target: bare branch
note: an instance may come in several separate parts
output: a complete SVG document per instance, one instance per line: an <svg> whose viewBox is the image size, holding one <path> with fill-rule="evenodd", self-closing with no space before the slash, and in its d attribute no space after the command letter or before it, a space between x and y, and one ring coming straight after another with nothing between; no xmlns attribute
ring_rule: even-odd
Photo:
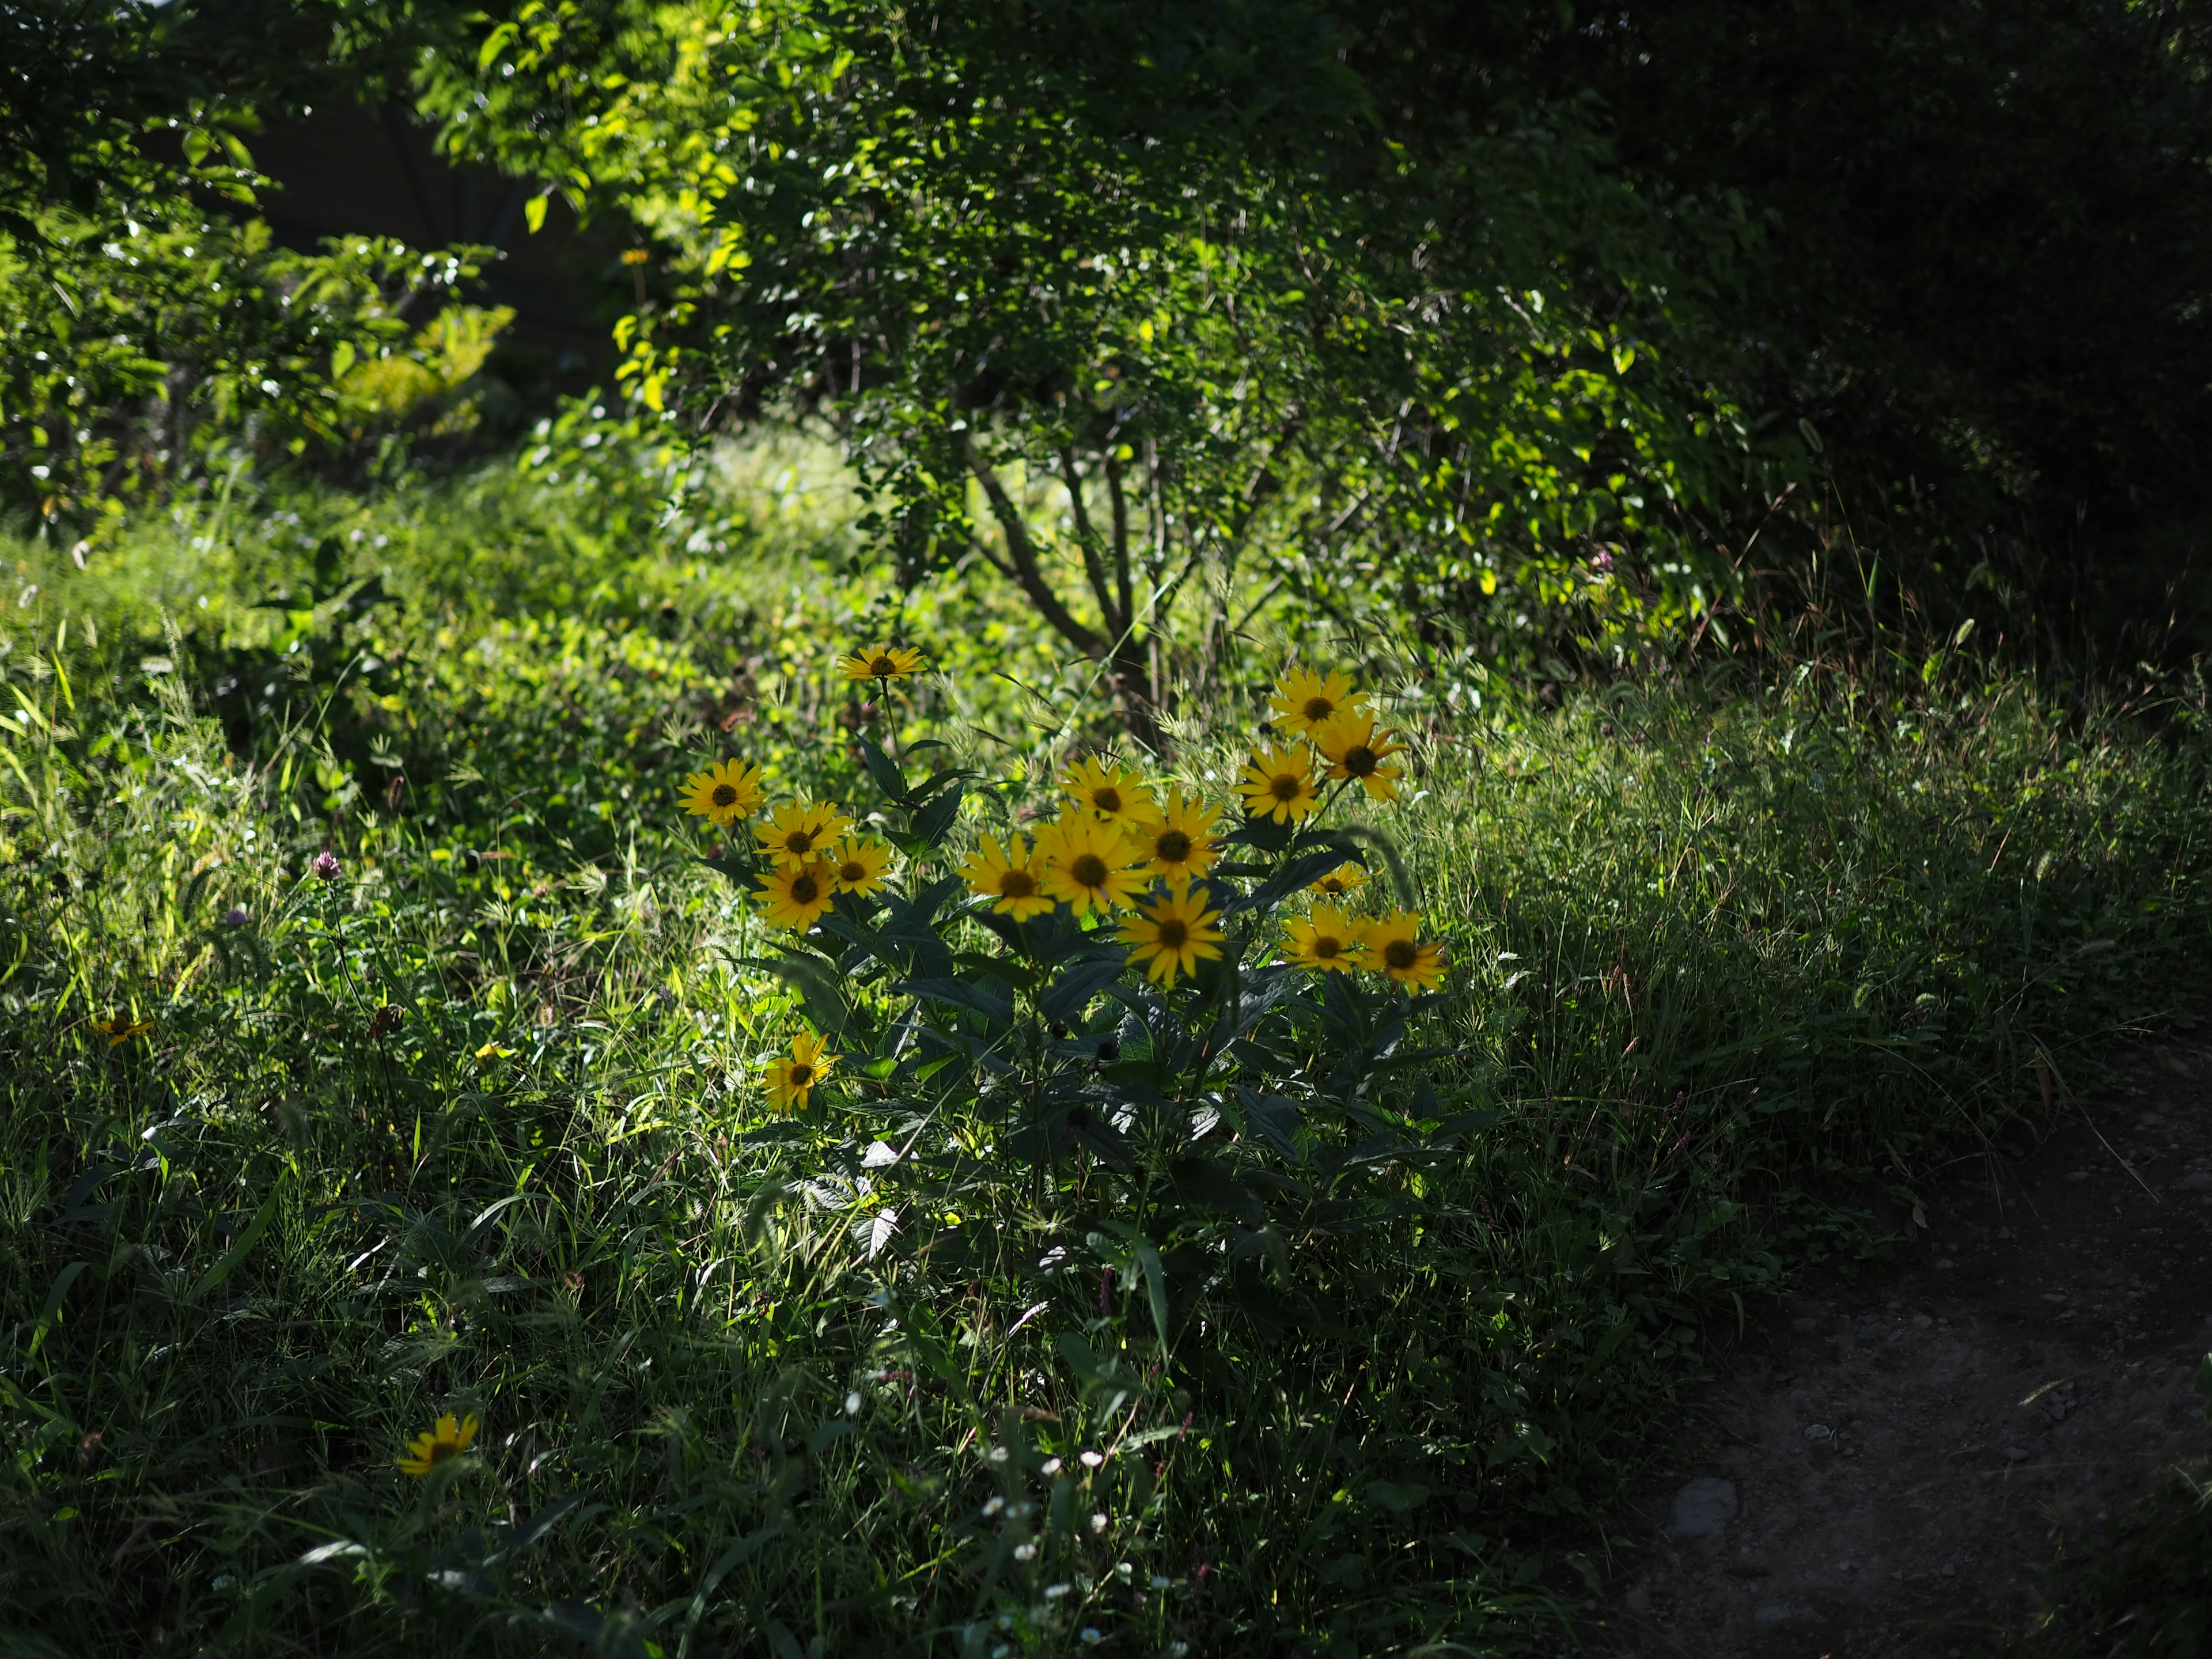
<svg viewBox="0 0 2212 1659"><path fill-rule="evenodd" d="M1117 613L1099 550L1098 537L1090 518L1082 494L1082 482L1072 449L1065 445L1057 452L1071 507L1086 577L1100 611L1107 635L1117 638L1130 627L1126 610Z"/></svg>
<svg viewBox="0 0 2212 1659"><path fill-rule="evenodd" d="M974 443L971 434L959 434L963 457L981 485L1006 541L1010 566L1000 567L1019 586L1055 630L1083 653L1095 657L1107 655L1107 643L1073 615L1044 580L1025 526L997 475Z"/></svg>

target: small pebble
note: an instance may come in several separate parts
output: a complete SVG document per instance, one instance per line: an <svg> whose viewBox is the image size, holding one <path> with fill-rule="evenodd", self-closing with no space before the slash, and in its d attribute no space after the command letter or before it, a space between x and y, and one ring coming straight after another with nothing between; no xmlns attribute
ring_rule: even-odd
<svg viewBox="0 0 2212 1659"><path fill-rule="evenodd" d="M1932 1266L1936 1272L1946 1272L1952 1271L1954 1266L1954 1261L1947 1257L1936 1260Z"/></svg>
<svg viewBox="0 0 2212 1659"><path fill-rule="evenodd" d="M2003 1455L2008 1462L2018 1462L2027 1461L2032 1455L2028 1449L2016 1446L2008 1446L2003 1449Z"/></svg>
<svg viewBox="0 0 2212 1659"><path fill-rule="evenodd" d="M1932 1316L1923 1314L1914 1315L1911 1322L1916 1328L1924 1330L1931 1328L1934 1322Z"/></svg>

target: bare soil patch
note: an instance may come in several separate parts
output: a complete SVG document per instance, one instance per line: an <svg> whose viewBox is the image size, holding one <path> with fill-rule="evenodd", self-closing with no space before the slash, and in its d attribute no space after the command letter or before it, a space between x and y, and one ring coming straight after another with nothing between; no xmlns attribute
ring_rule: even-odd
<svg viewBox="0 0 2212 1659"><path fill-rule="evenodd" d="M1618 1559L1608 1626L1592 1645L1619 1656L1696 1655L1700 1659L1948 1659L2004 1642L2033 1618L2058 1543L2094 1549L2106 1516L2132 1509L2168 1467L2201 1462L2212 1445L2192 1376L2212 1332L2212 1043L2158 1047L2133 1063L2126 1083L2100 1104L2064 1114L2024 1157L1993 1152L1942 1182L1926 1206L1928 1224L1893 1271L1813 1285L1717 1358L1717 1378L1694 1395L1675 1450L1613 1528L1631 1546Z"/></svg>

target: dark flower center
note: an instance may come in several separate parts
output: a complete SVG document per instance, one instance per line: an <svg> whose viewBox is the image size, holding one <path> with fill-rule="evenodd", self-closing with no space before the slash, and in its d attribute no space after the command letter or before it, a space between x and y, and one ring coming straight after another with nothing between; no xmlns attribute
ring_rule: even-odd
<svg viewBox="0 0 2212 1659"><path fill-rule="evenodd" d="M1085 853L1078 856L1069 866L1069 875L1078 884L1088 888L1101 887L1107 879L1109 872L1105 861L1097 854Z"/></svg>
<svg viewBox="0 0 2212 1659"><path fill-rule="evenodd" d="M1303 792L1303 779L1297 775L1278 775L1270 781L1270 793L1276 800L1286 803L1295 800Z"/></svg>
<svg viewBox="0 0 2212 1659"><path fill-rule="evenodd" d="M726 808L733 805L738 798L737 790L731 785L726 782L716 785L712 793L711 799L714 805L721 808Z"/></svg>
<svg viewBox="0 0 2212 1659"><path fill-rule="evenodd" d="M839 879L849 884L855 884L866 879L869 872L864 866L857 862L848 861L840 866Z"/></svg>
<svg viewBox="0 0 2212 1659"><path fill-rule="evenodd" d="M1165 862L1180 863L1188 859L1192 850L1191 838L1182 831L1171 829L1164 831L1157 838L1155 848L1156 857Z"/></svg>
<svg viewBox="0 0 2212 1659"><path fill-rule="evenodd" d="M1355 745L1346 750L1341 763L1348 775L1353 778L1362 778L1373 774L1379 763L1379 758L1372 749L1364 745Z"/></svg>
<svg viewBox="0 0 2212 1659"><path fill-rule="evenodd" d="M1316 935L1311 945L1312 954L1318 958L1331 959L1338 956L1342 950L1342 942L1334 937L1325 935Z"/></svg>
<svg viewBox="0 0 2212 1659"><path fill-rule="evenodd" d="M794 1062L790 1068L789 1081L792 1087L802 1089L810 1087L814 1077L814 1068L809 1064Z"/></svg>
<svg viewBox="0 0 2212 1659"><path fill-rule="evenodd" d="M803 905L814 902L819 896L819 886L816 878L811 873L802 873L792 882L789 896L796 902Z"/></svg>
<svg viewBox="0 0 2212 1659"><path fill-rule="evenodd" d="M896 677L899 666L893 659L887 655L878 655L869 662L869 672L872 677L883 678Z"/></svg>
<svg viewBox="0 0 2212 1659"><path fill-rule="evenodd" d="M1188 943L1188 928L1185 923L1177 920L1168 920L1158 923L1157 937L1159 945L1164 951L1179 951Z"/></svg>
<svg viewBox="0 0 2212 1659"><path fill-rule="evenodd" d="M1107 813L1116 813L1121 810L1123 803L1118 791L1111 787L1102 787L1093 793L1093 800L1097 810Z"/></svg>
<svg viewBox="0 0 2212 1659"><path fill-rule="evenodd" d="M438 1439L432 1444L427 1455L427 1462L434 1466L459 1455L460 1449L455 1443Z"/></svg>
<svg viewBox="0 0 2212 1659"><path fill-rule="evenodd" d="M1032 875L1025 870L1008 869L1002 873L999 881L999 890L1003 896L1012 898L1022 898L1034 896L1036 884Z"/></svg>
<svg viewBox="0 0 2212 1659"><path fill-rule="evenodd" d="M1392 939L1385 947L1384 960L1389 967L1401 970L1408 969L1414 966L1419 958L1419 952L1413 942L1407 939Z"/></svg>
<svg viewBox="0 0 2212 1659"><path fill-rule="evenodd" d="M1340 878L1333 876L1322 878L1316 884L1318 890L1330 896L1342 896L1346 890L1346 885Z"/></svg>
<svg viewBox="0 0 2212 1659"><path fill-rule="evenodd" d="M794 854L804 854L811 850L814 843L814 832L807 830L799 830L789 833L785 842L787 850Z"/></svg>
<svg viewBox="0 0 2212 1659"><path fill-rule="evenodd" d="M1316 696L1309 699L1304 705L1303 714L1307 720L1318 723L1325 720L1335 711L1335 705L1327 697Z"/></svg>

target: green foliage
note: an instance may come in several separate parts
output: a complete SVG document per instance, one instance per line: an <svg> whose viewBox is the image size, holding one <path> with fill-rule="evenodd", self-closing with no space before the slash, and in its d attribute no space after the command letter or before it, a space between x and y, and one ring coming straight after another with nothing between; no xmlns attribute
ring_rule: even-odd
<svg viewBox="0 0 2212 1659"><path fill-rule="evenodd" d="M865 3L522 8L487 29L475 56L432 56L425 106L446 118L450 143L629 212L665 251L661 291L623 326L627 377L641 404L705 425L774 403L831 421L872 499L867 526L907 574L976 560L1018 587L1073 651L1107 663L1133 733L1152 743L1167 619L1192 595L1215 636L1231 631L1243 572L1342 615L1382 607L1491 618L1503 634L1678 627L1733 591L1732 568L1681 532L1683 512L1779 476L1798 444L1752 444L1729 399L1668 355L1680 326L1724 280L1750 230L1729 212L1638 197L1613 181L1585 110L1565 100L1415 143L1345 65L1352 42L1329 15L1306 8L1179 7L1135 0L1106 8L902 9ZM1639 580L1610 574L1632 547Z"/></svg>
<svg viewBox="0 0 2212 1659"><path fill-rule="evenodd" d="M390 240L337 240L313 256L274 246L264 222L207 216L185 203L182 218L110 223L52 218L38 245L0 244L0 325L11 344L0 363L0 505L93 544L112 532L129 499L302 454L357 467L409 432L444 435L471 425L476 411L461 396L512 313L451 304L423 328L407 322L408 310L447 297L477 271L468 252L418 255Z"/></svg>
<svg viewBox="0 0 2212 1659"><path fill-rule="evenodd" d="M1229 1089L1196 1145L1018 1145L1019 1089L1134 1091L1145 1079L992 1037L1030 1029L1054 979L958 924L951 980L1004 985L1017 1016L908 994L879 964L826 975L866 1024L803 1114L770 1112L756 1079L826 989L770 971L771 938L677 819L677 786L704 754L753 754L786 793L874 798L830 656L884 629L834 508L808 526L726 524L748 585L678 550L655 572L602 548L563 479L313 510L228 556L247 598L338 544L319 589L380 580L406 605L254 614L221 595L172 643L146 605L59 619L117 578L61 564L6 621L0 791L0 1329L6 1336L0 1597L10 1630L73 1652L165 1637L171 1650L538 1650L561 1631L604 1651L881 1646L910 1652L1054 1647L1089 1626L1136 1650L1366 1651L1445 1638L1477 1650L1554 1652L1569 1583L1540 1569L1600 1546L1591 1521L1641 1460L1710 1319L1729 1320L1780 1285L1809 1206L1893 1183L2093 1072L2095 1045L2200 992L2207 911L2202 695L2179 686L2157 739L1950 657L1894 689L1824 675L1577 695L1553 711L1452 657L1425 654L1376 677L1414 743L1415 791L1389 827L1431 920L1454 942L1455 1000L1425 1012L1441 1054L1383 1084L1399 1142L1362 1161L1365 1106L1315 1091L1285 1145ZM957 770L1020 781L968 804L1031 805L1084 720L1044 677L998 701L934 687L875 724L911 798L934 736ZM195 653L251 624L320 665L234 748L191 703ZM1256 708L1243 667L1188 697L1176 733L1183 781L1219 796ZM446 1410L483 1419L474 1449L419 1487L392 1461ZM980 627L951 579L915 591L907 633L952 657ZM524 588L522 549L567 544L583 563ZM516 583L465 610L469 559ZM543 614L563 580L581 594L576 616ZM395 673L342 672L392 645ZM114 569L161 568L126 537Z"/></svg>

